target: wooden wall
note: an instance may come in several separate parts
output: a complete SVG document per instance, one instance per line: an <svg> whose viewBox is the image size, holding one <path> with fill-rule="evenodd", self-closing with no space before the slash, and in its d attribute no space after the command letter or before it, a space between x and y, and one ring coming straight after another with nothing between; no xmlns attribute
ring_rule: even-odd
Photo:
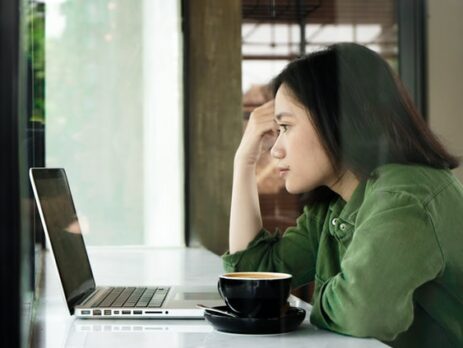
<svg viewBox="0 0 463 348"><path fill-rule="evenodd" d="M223 253L228 247L228 230L234 153L241 137L242 124L241 93L241 1L237 0L218 1L214 0L184 0L185 37L186 117L186 153L188 157L186 165L187 175L187 226L189 230L191 246L202 244L208 249L218 254Z"/></svg>

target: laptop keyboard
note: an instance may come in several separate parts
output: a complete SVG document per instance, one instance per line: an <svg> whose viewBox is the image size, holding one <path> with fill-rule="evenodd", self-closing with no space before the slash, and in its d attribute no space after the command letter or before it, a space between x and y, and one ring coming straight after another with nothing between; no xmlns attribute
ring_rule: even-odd
<svg viewBox="0 0 463 348"><path fill-rule="evenodd" d="M118 287L106 289L104 293L99 296L97 300L93 301L91 299L91 308L104 307L104 308L121 307L153 308L157 308L161 307L170 289L167 287L151 287L147 288L125 287Z"/></svg>

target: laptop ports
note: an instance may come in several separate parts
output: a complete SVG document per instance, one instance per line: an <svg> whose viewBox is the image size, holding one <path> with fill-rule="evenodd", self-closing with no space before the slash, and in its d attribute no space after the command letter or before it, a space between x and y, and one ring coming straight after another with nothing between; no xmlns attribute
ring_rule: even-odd
<svg viewBox="0 0 463 348"><path fill-rule="evenodd" d="M111 310L104 310L104 315L111 315Z"/></svg>
<svg viewBox="0 0 463 348"><path fill-rule="evenodd" d="M93 315L96 316L101 316L102 312L101 314L101 310L93 310Z"/></svg>
<svg viewBox="0 0 463 348"><path fill-rule="evenodd" d="M130 315L131 313L131 311L129 310L123 310L122 313L124 315Z"/></svg>

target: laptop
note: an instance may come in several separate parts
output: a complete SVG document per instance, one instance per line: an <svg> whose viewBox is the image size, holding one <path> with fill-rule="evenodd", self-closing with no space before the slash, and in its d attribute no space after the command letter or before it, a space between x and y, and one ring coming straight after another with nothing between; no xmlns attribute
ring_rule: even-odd
<svg viewBox="0 0 463 348"><path fill-rule="evenodd" d="M189 287L160 285L135 287L131 286L97 286L92 271L66 174L63 168L31 168L29 174L35 198L44 230L51 247L51 251L57 267L67 305L71 315L82 318L122 318L127 319L150 318L182 318L203 319L204 310L195 306L199 303L209 306L225 305L220 297L215 286L203 286Z"/></svg>

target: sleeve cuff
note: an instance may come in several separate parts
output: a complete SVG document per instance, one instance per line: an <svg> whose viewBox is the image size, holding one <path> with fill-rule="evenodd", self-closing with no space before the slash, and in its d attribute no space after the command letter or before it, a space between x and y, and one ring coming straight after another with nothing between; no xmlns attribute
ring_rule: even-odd
<svg viewBox="0 0 463 348"><path fill-rule="evenodd" d="M261 229L255 237L248 245L246 249L238 251L232 254L231 255L228 249L222 256L223 265L225 272L232 272L239 271L238 267L244 255L253 253L249 251L261 243L268 243L273 241L279 239L278 233L271 235L266 229Z"/></svg>

